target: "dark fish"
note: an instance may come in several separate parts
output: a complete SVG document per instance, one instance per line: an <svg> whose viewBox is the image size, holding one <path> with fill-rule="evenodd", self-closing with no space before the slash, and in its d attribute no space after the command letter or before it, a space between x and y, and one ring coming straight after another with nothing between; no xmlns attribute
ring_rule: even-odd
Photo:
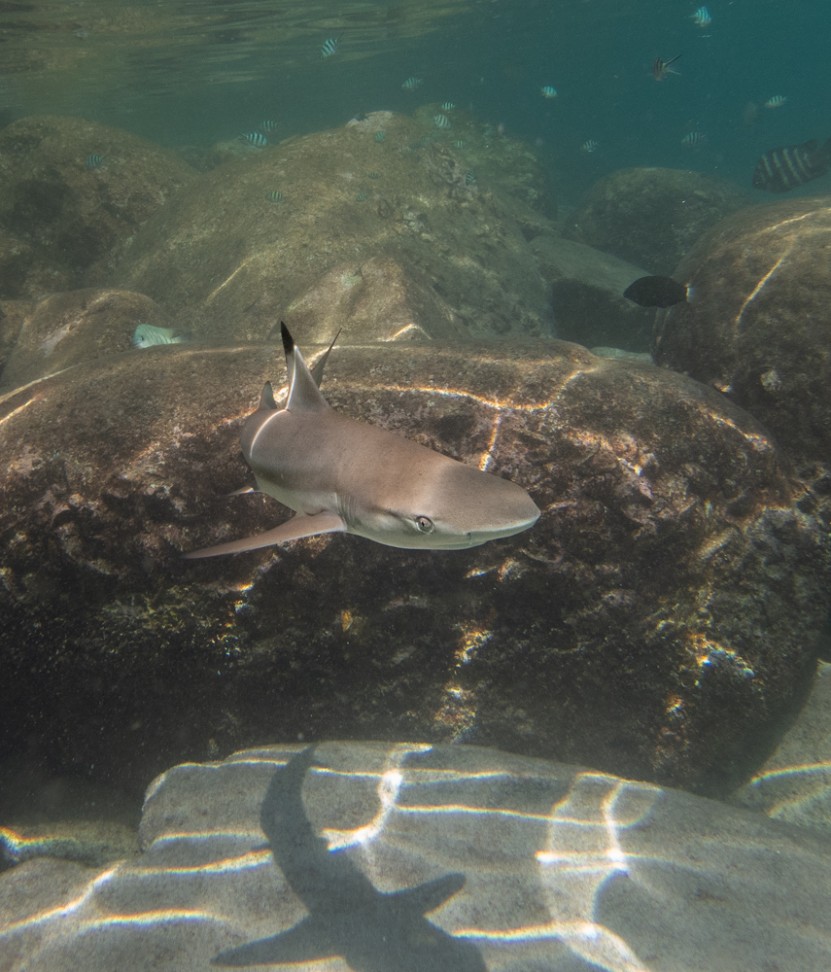
<svg viewBox="0 0 831 972"><path fill-rule="evenodd" d="M644 307L656 307L665 308L686 301L688 296L688 291L686 286L667 276L645 276L634 281L623 293L624 297Z"/></svg>
<svg viewBox="0 0 831 972"><path fill-rule="evenodd" d="M831 140L820 147L816 140L811 140L799 145L780 147L766 152L758 161L753 174L752 184L755 188L774 193L786 192L821 176L827 172L831 161Z"/></svg>
<svg viewBox="0 0 831 972"><path fill-rule="evenodd" d="M653 63L652 71L655 81L662 81L670 74L678 74L678 72L671 68L671 65L683 56L680 54L666 60L658 56Z"/></svg>

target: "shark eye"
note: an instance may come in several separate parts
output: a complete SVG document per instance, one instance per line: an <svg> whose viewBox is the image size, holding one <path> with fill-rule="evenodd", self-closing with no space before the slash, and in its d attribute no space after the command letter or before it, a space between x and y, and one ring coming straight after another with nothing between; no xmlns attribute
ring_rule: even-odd
<svg viewBox="0 0 831 972"><path fill-rule="evenodd" d="M434 528L433 522L429 517L422 515L415 516L414 522L419 532L426 534L433 532Z"/></svg>

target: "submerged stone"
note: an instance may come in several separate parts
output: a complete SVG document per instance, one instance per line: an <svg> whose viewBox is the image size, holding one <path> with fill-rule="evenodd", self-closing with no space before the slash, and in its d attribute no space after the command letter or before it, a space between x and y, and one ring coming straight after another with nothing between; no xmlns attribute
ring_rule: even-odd
<svg viewBox="0 0 831 972"><path fill-rule="evenodd" d="M242 419L253 410L265 378L285 378L273 347L162 346L91 362L0 398L0 528L5 539L0 656L13 692L0 712L2 736L135 787L166 764L274 736L312 738L335 735L470 740L707 791L724 791L754 770L802 699L827 605L826 532L798 506L803 493L763 428L713 390L665 369L598 358L576 345L547 341L533 345L336 347L328 361L324 392L332 407L404 435L526 487L544 514L530 531L468 550L441 553L395 549L347 535L330 535L213 561L182 562L181 552L264 531L288 515L269 497L227 495L252 480L237 442Z"/></svg>
<svg viewBox="0 0 831 972"><path fill-rule="evenodd" d="M685 255L701 234L729 214L748 205L751 201L748 193L731 183L692 171L655 167L639 167L616 171L601 179L590 189L583 202L568 219L565 232L570 238L596 247L646 269L652 274L671 274L679 260Z"/></svg>
<svg viewBox="0 0 831 972"><path fill-rule="evenodd" d="M16 272L0 275L0 297L41 297L47 293L82 286L88 269L131 235L194 177L195 173L173 153L128 132L78 118L46 115L17 119L0 132L0 265Z"/></svg>
<svg viewBox="0 0 831 972"><path fill-rule="evenodd" d="M323 341L343 327L342 344L394 339L415 329L435 338L503 334L546 336L552 332L549 296L522 231L526 202L495 182L487 189L465 182L466 158L445 141L418 142L424 131L418 121L402 115L373 113L361 122L292 139L226 163L204 174L126 244L100 260L89 279L138 289L160 303L195 336L218 341L265 340L279 318L290 316L298 332L303 325ZM284 197L278 207L266 197L278 185ZM372 136L382 122L387 138L380 146ZM511 158L506 156L503 176L509 179Z"/></svg>
<svg viewBox="0 0 831 972"><path fill-rule="evenodd" d="M831 239L831 209L822 197L758 206L728 218L704 237L676 269L677 278L692 285L692 300L657 314L654 353L657 361L714 386L763 422L797 464L827 463L831 454L831 332L828 321L831 292L827 255Z"/></svg>
<svg viewBox="0 0 831 972"><path fill-rule="evenodd" d="M608 774L473 747L394 743L324 742L308 752L296 746L266 746L236 753L221 763L172 766L148 791L140 830L142 853L101 870L49 860L30 861L0 876L0 968L44 972L102 972L122 967L139 972L193 972L234 959L234 950L249 949L248 959L313 972L335 967L429 972L604 969L745 972L748 968L819 969L829 966L831 846L828 840L721 803ZM236 964L252 965L238 952Z"/></svg>

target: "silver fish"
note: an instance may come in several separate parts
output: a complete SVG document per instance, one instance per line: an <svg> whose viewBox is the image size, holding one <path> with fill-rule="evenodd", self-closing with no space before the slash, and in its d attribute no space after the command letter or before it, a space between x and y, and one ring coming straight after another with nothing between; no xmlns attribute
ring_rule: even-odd
<svg viewBox="0 0 831 972"><path fill-rule="evenodd" d="M144 322L139 322L133 334L132 339L133 346L137 348L146 348L157 345L185 343L185 338L176 334L173 329L154 325Z"/></svg>

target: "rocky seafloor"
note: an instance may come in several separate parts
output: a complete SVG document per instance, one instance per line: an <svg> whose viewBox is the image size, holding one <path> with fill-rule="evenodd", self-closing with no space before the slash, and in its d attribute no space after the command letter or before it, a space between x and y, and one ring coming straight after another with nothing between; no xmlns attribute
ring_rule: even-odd
<svg viewBox="0 0 831 972"><path fill-rule="evenodd" d="M407 116L385 112L260 149L234 141L205 150L200 160L79 119L44 116L17 120L0 132L0 399L2 565L0 657L12 691L0 714L2 752L116 783L136 793L164 767L266 741L343 737L476 742L714 794L725 794L756 772L803 705L812 681L828 604L828 475L824 442L827 343L822 316L824 199L748 208L740 190L670 169L627 170L599 186L563 221L547 175L529 148L457 113L450 133L435 130L432 105ZM268 498L225 495L250 481L236 438L266 379L284 380L275 342L281 316L312 357L340 330L323 391L334 408L521 483L544 513L532 531L470 551L438 554L397 550L337 535L199 565L179 559L188 549L266 529L288 515ZM691 300L656 316L623 300L625 282L676 260ZM689 186L697 205L676 209L673 237L643 247L656 199L679 199ZM167 328L182 344L132 350L131 337L139 322ZM655 354L662 366L590 354L596 344Z"/></svg>

